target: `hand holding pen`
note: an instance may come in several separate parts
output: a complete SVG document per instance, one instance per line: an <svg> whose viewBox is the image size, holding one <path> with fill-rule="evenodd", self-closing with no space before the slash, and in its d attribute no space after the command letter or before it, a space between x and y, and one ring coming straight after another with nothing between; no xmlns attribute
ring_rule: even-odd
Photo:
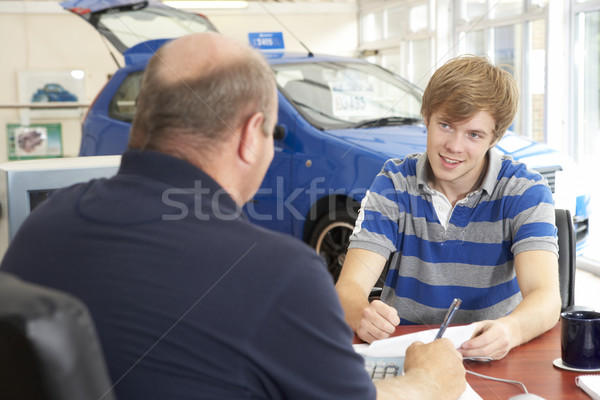
<svg viewBox="0 0 600 400"><path fill-rule="evenodd" d="M460 306L462 302L462 300L458 298L455 298L449 308L446 314L438 332L435 338L436 339L441 339L446 329L450 323L456 312Z"/></svg>
<svg viewBox="0 0 600 400"><path fill-rule="evenodd" d="M461 303L461 299L454 299L446 314L443 322L433 342L427 344L417 341L407 348L404 366L405 375L411 374L411 369L418 369L430 374L431 378L430 380L437 383L436 387L444 392L437 393L434 398L440 398L448 396L455 398L464 391L466 386L465 374L465 368L462 362L462 356L454 347L452 342L448 339L441 339L444 333ZM447 390L452 387L455 393L451 394Z"/></svg>

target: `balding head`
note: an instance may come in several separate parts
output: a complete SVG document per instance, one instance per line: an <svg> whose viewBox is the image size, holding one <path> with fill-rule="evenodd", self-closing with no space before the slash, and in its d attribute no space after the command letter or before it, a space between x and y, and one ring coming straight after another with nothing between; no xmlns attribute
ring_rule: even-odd
<svg viewBox="0 0 600 400"><path fill-rule="evenodd" d="M159 49L150 61L146 69L137 103L137 112L132 126L129 147L171 152L178 147L182 149L192 147L210 151L224 141L253 113L262 112L266 117L265 127L276 117L271 111L275 96L275 82L271 69L260 54L251 48L222 35L214 33L200 33L186 36L168 43Z"/></svg>
<svg viewBox="0 0 600 400"><path fill-rule="evenodd" d="M252 55L253 50L219 33L205 33L188 35L166 44L155 54L160 60L156 63L157 73L163 74L165 81L175 82L180 80L191 81L213 73L215 69L224 67L231 63ZM148 67L151 68L152 62Z"/></svg>

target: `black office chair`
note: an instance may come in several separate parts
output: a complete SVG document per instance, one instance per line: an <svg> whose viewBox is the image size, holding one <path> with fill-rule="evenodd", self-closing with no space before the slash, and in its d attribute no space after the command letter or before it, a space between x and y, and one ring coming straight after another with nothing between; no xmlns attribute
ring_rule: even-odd
<svg viewBox="0 0 600 400"><path fill-rule="evenodd" d="M557 230L559 253L558 263L559 265L559 275L560 291L562 303L562 311L575 310L593 310L588 307L575 305L575 285L576 263L576 237L572 217L570 211L565 209L555 209L555 222Z"/></svg>
<svg viewBox="0 0 600 400"><path fill-rule="evenodd" d="M0 399L57 400L115 400L102 351L93 323L86 307L77 299L62 292L25 282L11 274L0 271Z"/></svg>

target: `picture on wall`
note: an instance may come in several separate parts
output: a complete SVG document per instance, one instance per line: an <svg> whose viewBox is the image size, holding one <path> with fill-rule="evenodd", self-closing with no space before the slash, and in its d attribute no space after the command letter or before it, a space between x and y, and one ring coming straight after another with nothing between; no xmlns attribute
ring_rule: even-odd
<svg viewBox="0 0 600 400"><path fill-rule="evenodd" d="M56 123L54 124L34 124L25 126L14 124L7 124L7 137L8 159L13 160L62 157L62 145L61 124Z"/></svg>
<svg viewBox="0 0 600 400"><path fill-rule="evenodd" d="M43 105L50 102L54 105L65 103L65 108L53 109L51 114L57 117L57 111L63 116L78 115L78 110L67 103L80 103L84 101L85 97L84 79L85 75L84 70L43 71L29 70L23 70L18 72L18 81L19 103L24 104L31 103L37 105ZM39 116L46 116L49 110L43 110L35 109L30 112L32 117Z"/></svg>

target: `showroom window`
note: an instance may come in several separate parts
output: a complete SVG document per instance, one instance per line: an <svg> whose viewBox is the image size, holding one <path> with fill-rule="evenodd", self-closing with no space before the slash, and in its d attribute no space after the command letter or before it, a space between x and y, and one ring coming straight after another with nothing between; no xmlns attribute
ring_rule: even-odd
<svg viewBox="0 0 600 400"><path fill-rule="evenodd" d="M434 70L449 58L462 54L487 55L497 65L504 64L516 77L520 85L521 101L517 116L511 128L517 133L541 141L546 141L547 134L545 124L547 46L546 19L548 0L444 0L386 2L361 1L361 56L394 71L422 88L426 85Z"/></svg>
<svg viewBox="0 0 600 400"><path fill-rule="evenodd" d="M546 59L545 55L546 39L545 8L547 0L532 1L524 0L456 0L454 4L458 15L456 30L458 41L458 54L488 55L494 64L507 66L507 70L513 73L519 84L521 97L519 110L511 128L514 132L540 141L546 141L546 132L544 127L545 115L545 81Z"/></svg>
<svg viewBox="0 0 600 400"><path fill-rule="evenodd" d="M577 153L577 158L583 161L591 161L600 150L600 27L600 1L578 1L574 9L574 31L575 41L574 58L574 72L575 101L574 117L576 133L574 145Z"/></svg>
<svg viewBox="0 0 600 400"><path fill-rule="evenodd" d="M547 140L544 127L546 110L545 100L546 96L546 67L545 69L547 55L546 48L546 19L539 19L526 23L529 25L528 34L528 50L527 52L529 61L527 65L527 69L524 71L526 78L525 84L528 97L524 99L524 105L526 120L526 131L531 133L531 137L535 140L543 142Z"/></svg>
<svg viewBox="0 0 600 400"><path fill-rule="evenodd" d="M380 11L376 12L372 12L367 14L361 18L361 42L371 42L381 40L383 37L383 28L384 26L383 13Z"/></svg>
<svg viewBox="0 0 600 400"><path fill-rule="evenodd" d="M360 49L361 57L373 62L377 63L422 87L426 85L435 67L434 58L435 32L435 0L421 1L395 1L387 2L361 1L360 33Z"/></svg>
<svg viewBox="0 0 600 400"><path fill-rule="evenodd" d="M382 24L378 30L361 33L360 56L394 71L422 88L426 85L433 71L450 58L463 54L487 55L496 64L509 65L518 81L520 92L520 107L512 128L516 133L567 151L575 160L600 152L600 34L600 0L565 0L561 1L537 0L386 0L359 0L362 27L367 29L370 14L379 16Z"/></svg>
<svg viewBox="0 0 600 400"><path fill-rule="evenodd" d="M462 17L467 21L477 20L486 17L492 19L513 18L528 10L545 7L549 0L467 0L459 0L460 4L460 8L463 12Z"/></svg>
<svg viewBox="0 0 600 400"><path fill-rule="evenodd" d="M400 7L395 7L386 10L386 16L385 20L386 21L384 38L394 38L399 37L403 34L404 19L403 21L404 13L404 7L398 6Z"/></svg>

